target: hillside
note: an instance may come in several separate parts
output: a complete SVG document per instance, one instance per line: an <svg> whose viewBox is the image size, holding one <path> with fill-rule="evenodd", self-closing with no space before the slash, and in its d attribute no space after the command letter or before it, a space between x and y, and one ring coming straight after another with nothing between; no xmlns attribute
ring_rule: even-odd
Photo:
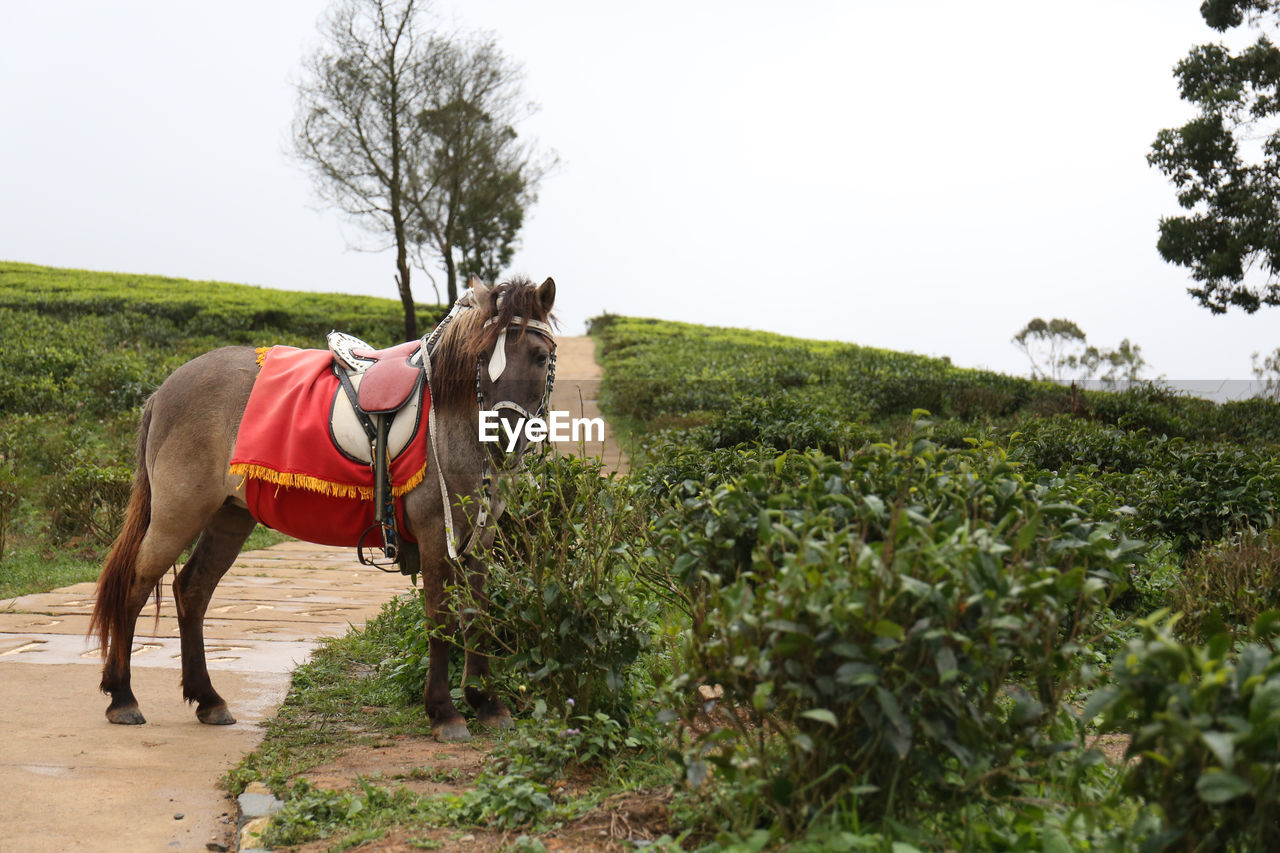
<svg viewBox="0 0 1280 853"><path fill-rule="evenodd" d="M1220 405L1148 385L1120 393L1088 393L950 365L947 361L835 343L608 315L593 322L605 379L601 403L629 439L636 489L653 500L647 549L684 603L678 671L692 684L718 684L726 722L692 738L721 783L703 802L709 823L745 833L766 824L773 840L803 837L822 848L835 827L877 832L866 846L886 850L888 839L930 849L1166 849L1164 845L1263 850L1276 845L1277 733L1280 727L1280 656L1274 653L1280 623L1280 403L1258 399ZM1118 732L1138 763L1103 769L1092 736Z"/></svg>

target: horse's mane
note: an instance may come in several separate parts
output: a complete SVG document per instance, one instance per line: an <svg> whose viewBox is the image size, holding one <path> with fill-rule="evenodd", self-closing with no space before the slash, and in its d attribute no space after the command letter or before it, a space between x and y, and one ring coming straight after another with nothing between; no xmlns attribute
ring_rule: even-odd
<svg viewBox="0 0 1280 853"><path fill-rule="evenodd" d="M459 313L440 335L432 362L431 384L433 397L441 404L450 405L475 399L477 359L493 348L500 333L510 325L515 317L548 323L552 315L543 309L536 285L526 277L517 277L492 287L482 294L473 293L474 304L472 308ZM527 334L526 322L521 322L518 335ZM485 323L496 316L498 321L485 328Z"/></svg>

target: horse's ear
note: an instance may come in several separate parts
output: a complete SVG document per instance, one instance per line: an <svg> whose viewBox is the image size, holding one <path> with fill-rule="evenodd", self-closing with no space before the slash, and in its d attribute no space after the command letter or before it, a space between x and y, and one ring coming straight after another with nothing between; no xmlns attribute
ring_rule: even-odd
<svg viewBox="0 0 1280 853"><path fill-rule="evenodd" d="M555 300L555 293L556 289L554 280L549 276L537 289L538 296L544 315L550 314Z"/></svg>
<svg viewBox="0 0 1280 853"><path fill-rule="evenodd" d="M468 286L473 294L473 304L479 305L483 305L489 294L489 289L479 277L473 274L469 277Z"/></svg>

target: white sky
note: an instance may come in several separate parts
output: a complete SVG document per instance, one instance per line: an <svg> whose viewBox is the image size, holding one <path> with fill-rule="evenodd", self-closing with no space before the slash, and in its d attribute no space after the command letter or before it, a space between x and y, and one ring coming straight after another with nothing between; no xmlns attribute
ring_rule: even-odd
<svg viewBox="0 0 1280 853"><path fill-rule="evenodd" d="M1144 159L1156 132L1186 119L1170 70L1192 44L1214 40L1192 0L1082 0L1072 3L853 0L589 2L585 0L437 0L436 10L461 29L492 29L502 47L527 68L526 94L542 108L522 129L559 153L563 165L543 185L511 270L558 280L563 332L578 335L586 318L604 311L777 331L951 357L957 364L1025 374L1028 365L1008 339L1033 316L1071 318L1101 347L1136 341L1157 375L1178 379L1250 378L1250 353L1280 347L1280 308L1215 317L1187 296L1188 274L1161 261L1154 247L1158 218L1177 211L1172 188ZM393 255L348 250L365 235L314 198L309 177L286 154L301 58L318 44L324 0L0 2L0 258L53 265L394 297ZM434 299L427 277L415 273L418 301Z"/></svg>

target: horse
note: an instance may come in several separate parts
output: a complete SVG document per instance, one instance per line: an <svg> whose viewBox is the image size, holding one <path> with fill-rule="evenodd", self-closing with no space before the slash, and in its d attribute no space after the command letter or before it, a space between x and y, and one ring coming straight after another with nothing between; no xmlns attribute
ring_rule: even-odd
<svg viewBox="0 0 1280 853"><path fill-rule="evenodd" d="M136 725L146 723L130 684L130 659L137 617L163 577L193 541L194 549L173 583L180 633L183 695L202 724L229 725L236 720L212 684L205 661L203 619L212 594L258 521L246 501L246 478L231 473L230 460L261 362L253 347L225 347L199 356L176 369L145 403L138 430L136 470L122 530L110 550L98 582L89 635L98 637L104 662L100 689L111 698L105 715L112 724ZM423 345L422 367L430 396L429 427L419 429L413 441L427 442L429 472L400 498L405 531L416 543L429 636L428 678L423 697L432 735L439 741L467 741L471 732L450 695L449 652L459 633L468 640L472 631L447 614L446 590L465 579L476 601L483 601L486 567L476 553L490 546L505 505L493 490L490 475L511 476L527 444L523 435L509 452L505 442L481 443L477 426L484 401L501 401L487 408L512 427L544 406L554 374L555 341L550 324L556 284L549 277L539 286L522 277L489 288L473 278L470 287ZM481 727L512 728L510 710L489 687L489 657L465 641L464 694Z"/></svg>

